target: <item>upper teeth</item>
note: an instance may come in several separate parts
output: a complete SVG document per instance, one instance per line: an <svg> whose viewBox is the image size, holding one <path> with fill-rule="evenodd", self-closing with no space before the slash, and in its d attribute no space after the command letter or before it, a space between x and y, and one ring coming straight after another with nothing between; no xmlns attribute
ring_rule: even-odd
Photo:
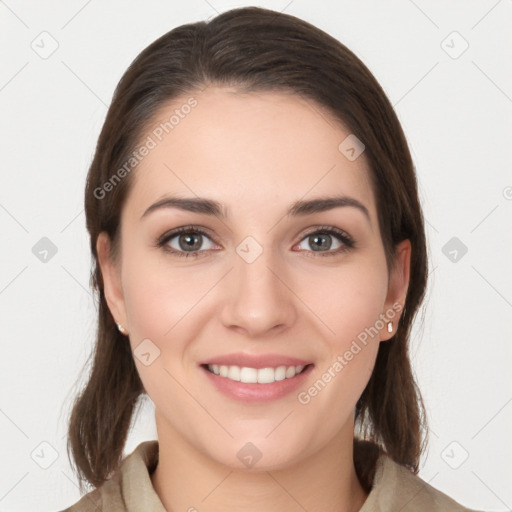
<svg viewBox="0 0 512 512"><path fill-rule="evenodd" d="M280 366L276 368L269 367L259 369L247 367L220 365L215 364L211 365L209 363L208 369L217 375L245 383L270 383L283 380L288 378L292 378L303 370L305 366Z"/></svg>

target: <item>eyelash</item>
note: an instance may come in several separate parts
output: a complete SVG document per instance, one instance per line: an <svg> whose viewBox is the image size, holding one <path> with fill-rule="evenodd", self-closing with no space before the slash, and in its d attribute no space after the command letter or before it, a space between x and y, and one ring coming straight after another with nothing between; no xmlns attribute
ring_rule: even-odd
<svg viewBox="0 0 512 512"><path fill-rule="evenodd" d="M164 234L157 240L156 246L161 248L165 251L179 257L190 258L188 257L196 258L204 255L207 250L191 251L178 251L168 246L168 242L177 236L183 233L192 234L199 234L207 237L214 241L209 233L199 227L190 225L178 228ZM320 234L325 234L330 235L338 239L343 245L342 247L333 251L304 251L307 253L314 253L312 257L318 256L325 257L334 256L350 250L356 247L354 240L344 231L338 228L331 226L321 226L309 232L304 235L298 243L313 235Z"/></svg>

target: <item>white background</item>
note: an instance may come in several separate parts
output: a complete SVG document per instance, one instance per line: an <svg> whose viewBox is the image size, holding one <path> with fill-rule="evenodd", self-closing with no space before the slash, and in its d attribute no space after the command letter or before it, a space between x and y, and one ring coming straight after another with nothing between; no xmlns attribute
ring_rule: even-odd
<svg viewBox="0 0 512 512"><path fill-rule="evenodd" d="M501 511L512 509L512 452L511 319L512 293L510 264L512 191L511 161L512 89L512 1L322 1L285 0L258 4L306 19L343 42L367 64L386 91L404 127L417 169L430 249L430 281L423 328L417 323L412 348L413 365L430 415L430 450L422 458L420 477L468 507ZM0 206L2 261L0 268L1 347L0 432L2 443L0 478L0 511L59 510L78 500L79 495L66 453L66 422L75 383L91 349L95 328L95 305L89 290L90 258L83 211L84 179L115 86L130 62L146 45L178 25L207 19L230 8L255 4L196 0L188 2L151 1L141 2L84 0L35 2L0 1L1 109L0 136L2 140ZM146 400L124 451L130 452L142 441L156 438L151 402ZM31 250L42 237L49 237L58 252L44 264ZM451 237L457 237L469 251L454 262L441 251ZM45 470L30 456L35 449L49 464L54 449L58 458ZM59 46L46 60L30 47L51 48L52 38Z"/></svg>

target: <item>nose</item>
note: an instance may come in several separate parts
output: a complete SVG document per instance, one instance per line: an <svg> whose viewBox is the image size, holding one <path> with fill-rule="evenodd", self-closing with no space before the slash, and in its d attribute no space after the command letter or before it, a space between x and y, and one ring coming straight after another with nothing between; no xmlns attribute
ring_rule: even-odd
<svg viewBox="0 0 512 512"><path fill-rule="evenodd" d="M229 285L226 290L226 298L221 316L223 324L228 328L240 331L248 337L255 338L267 335L272 331L277 332L291 326L297 317L296 303L297 299L287 282L286 273L283 268L272 255L270 250L264 250L252 263L235 253L234 267L229 276Z"/></svg>

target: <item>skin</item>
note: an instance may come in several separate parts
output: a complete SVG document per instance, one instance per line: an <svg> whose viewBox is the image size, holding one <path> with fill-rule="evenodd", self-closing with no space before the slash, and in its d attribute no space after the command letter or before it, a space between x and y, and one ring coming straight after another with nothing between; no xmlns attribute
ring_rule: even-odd
<svg viewBox="0 0 512 512"><path fill-rule="evenodd" d="M207 380L197 364L211 357L234 352L283 354L306 359L315 365L303 390L307 390L349 348L353 340L396 303L404 304L409 280L410 244L407 239L397 246L396 264L389 277L365 154L350 162L337 148L351 132L312 101L281 92L242 93L230 88L210 87L194 95L199 104L140 162L121 215L121 239L119 259L110 257L108 236L102 232L96 244L104 280L106 298L113 317L127 329L132 350L148 338L161 352L149 366L134 358L146 391L154 403L160 451L159 464L150 479L167 511L205 510L359 511L367 496L359 482L353 463L354 408L371 375L380 343L392 337L384 327L306 406L298 402L296 392L271 402L245 404L220 394ZM172 229L191 224L205 228L212 236L203 238L201 257L180 258L155 245L158 238ZM225 218L161 207L140 219L148 207L169 194L215 199L226 207L230 216ZM284 214L293 201L342 194L359 200L369 211L369 221L359 209L347 206L299 217L288 217ZM345 230L355 241L355 247L330 256L321 256L307 235L323 225ZM239 256L235 249L249 235L261 245L263 253L251 264ZM236 454L249 441L263 454L255 465L247 469ZM186 101L186 97L159 111L155 126ZM328 235L334 251L344 243ZM168 243L179 251L179 235Z"/></svg>

